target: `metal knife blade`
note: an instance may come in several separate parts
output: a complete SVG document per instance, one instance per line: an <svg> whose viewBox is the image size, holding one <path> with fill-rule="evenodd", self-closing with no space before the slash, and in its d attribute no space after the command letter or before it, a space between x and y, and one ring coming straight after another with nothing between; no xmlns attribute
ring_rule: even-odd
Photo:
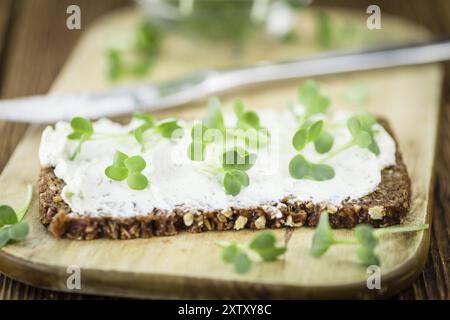
<svg viewBox="0 0 450 320"><path fill-rule="evenodd" d="M309 59L273 64L266 64L237 69L209 70L196 72L169 82L158 84L147 83L136 85L109 89L102 91L67 94L51 94L4 100L0 100L0 119L22 122L45 123L50 123L62 120L68 120L74 116L82 116L93 119L101 117L117 116L135 111L150 111L173 107L197 100L206 96L244 86L274 81L348 72L412 65L432 63L450 60L450 40L432 42L351 52L337 52L320 55Z"/></svg>

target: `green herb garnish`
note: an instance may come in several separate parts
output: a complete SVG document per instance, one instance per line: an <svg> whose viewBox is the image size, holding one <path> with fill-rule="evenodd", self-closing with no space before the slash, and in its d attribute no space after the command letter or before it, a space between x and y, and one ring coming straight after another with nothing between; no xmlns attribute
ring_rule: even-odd
<svg viewBox="0 0 450 320"><path fill-rule="evenodd" d="M333 25L332 20L328 13L324 11L320 11L316 16L316 40L319 47L326 49L332 48L333 40Z"/></svg>
<svg viewBox="0 0 450 320"><path fill-rule="evenodd" d="M173 134L176 130L181 129L181 126L179 125L177 120L172 118L166 119L156 123L152 115L147 113L139 113L132 114L134 118L143 121L143 124L138 127L131 132L135 139L141 146L141 152L145 151L145 140L144 135L147 131L151 131L161 136L161 137L169 139L172 138Z"/></svg>
<svg viewBox="0 0 450 320"><path fill-rule="evenodd" d="M335 174L333 167L325 164L308 162L302 154L298 154L292 158L289 164L289 172L292 177L296 179L309 179L318 181L322 181L329 180L334 178Z"/></svg>
<svg viewBox="0 0 450 320"><path fill-rule="evenodd" d="M225 125L223 115L221 111L221 104L220 100L216 97L211 97L208 102L208 111L206 116L203 120L203 124L208 128L213 129L217 129L221 131L221 132L225 132Z"/></svg>
<svg viewBox="0 0 450 320"><path fill-rule="evenodd" d="M365 148L367 149L376 155L379 155L380 151L379 147L377 143L374 138L375 132L372 127L376 122L374 117L369 113L366 112L357 114L349 119L348 119L347 123L347 127L352 137L350 141L335 150L331 151L322 161L327 160L348 149L354 146L358 146L361 148Z"/></svg>
<svg viewBox="0 0 450 320"><path fill-rule="evenodd" d="M380 260L375 251L379 241L380 236L387 234L408 232L424 230L428 228L428 224L397 226L380 229L374 229L372 226L363 224L357 226L354 230L354 236L349 239L337 239L333 233L329 221L329 216L327 212L322 212L318 225L313 236L310 254L315 257L319 257L326 253L330 247L337 244L348 245L357 245L357 249L356 253L360 262L365 265L380 265Z"/></svg>
<svg viewBox="0 0 450 320"><path fill-rule="evenodd" d="M241 148L234 148L234 149L224 152L222 156L222 169L224 173L224 177L223 182L226 193L230 195L234 196L240 193L241 189L248 186L250 182L248 175L245 171L247 171L252 167L256 160L256 154L251 154L247 151Z"/></svg>
<svg viewBox="0 0 450 320"><path fill-rule="evenodd" d="M137 190L141 190L145 189L148 185L148 180L146 176L142 174L142 172L146 166L145 160L140 156L135 156L129 157L125 154L119 151L116 151L113 162L113 164L105 169L105 175L111 179L117 181L122 181L126 179L128 186L132 189Z"/></svg>
<svg viewBox="0 0 450 320"><path fill-rule="evenodd" d="M128 75L135 76L143 76L147 74L156 61L161 44L162 37L159 28L152 24L147 22L139 24L136 30L134 39L130 47L123 50L115 48L110 49L107 53L108 63L108 77L112 80L117 80Z"/></svg>
<svg viewBox="0 0 450 320"><path fill-rule="evenodd" d="M218 243L223 249L222 254L222 258L225 263L233 264L235 272L242 274L250 271L252 264L254 260L265 261L275 261L280 256L286 252L287 248L286 246L278 246L276 243L276 238L273 232L266 231L256 234L249 244L242 245L235 242L222 242Z"/></svg>
<svg viewBox="0 0 450 320"><path fill-rule="evenodd" d="M292 177L296 179L309 179L319 181L325 181L334 178L335 172L331 166L325 164L309 162L303 155L299 154L292 158L289 164L289 172ZM297 151L301 151L305 147L307 143L314 142L321 136L324 123L322 119L311 124L304 128L299 129L295 134L292 140L292 145ZM323 142L320 142L318 147L322 147Z"/></svg>
<svg viewBox="0 0 450 320"><path fill-rule="evenodd" d="M320 86L316 81L312 80L307 80L300 86L298 96L299 101L305 106L306 116L310 117L309 116L326 112L330 106L331 101L328 97L321 95L320 90Z"/></svg>
<svg viewBox="0 0 450 320"><path fill-rule="evenodd" d="M267 129L261 126L260 121L259 115L254 111L246 110L244 105L241 100L237 100L234 105L234 112L237 119L236 127L234 128L233 135L238 138L243 138L247 147L252 147L261 148L267 145L270 135Z"/></svg>
<svg viewBox="0 0 450 320"><path fill-rule="evenodd" d="M92 122L88 119L81 117L75 117L71 120L70 124L73 131L66 137L70 140L78 140L79 142L75 150L70 157L71 160L74 160L81 151L81 147L83 143L90 139L94 132Z"/></svg>
<svg viewBox="0 0 450 320"><path fill-rule="evenodd" d="M300 126L300 130L306 130L308 126L310 126L312 121L310 120L311 116L319 114L325 114L328 110L331 102L329 98L321 94L319 84L313 80L307 80L300 86L299 91L298 98L305 108L305 112L301 117L295 115ZM314 139L309 138L309 141L305 141L305 145L308 142L314 142L315 150L319 153L327 153L332 147L335 139L327 127L327 123L323 122L318 131L319 135L314 137ZM302 135L305 133L300 133L298 134ZM292 112L293 107L291 107Z"/></svg>
<svg viewBox="0 0 450 320"><path fill-rule="evenodd" d="M181 127L176 119L166 119L157 123L155 127L155 132L162 136L164 138L172 138L173 134L176 130L181 129Z"/></svg>
<svg viewBox="0 0 450 320"><path fill-rule="evenodd" d="M32 186L28 184L27 191L27 196L24 207L16 213L12 207L5 205L0 205L0 248L11 242L24 240L27 236L29 232L29 227L27 223L22 221L30 206L32 198Z"/></svg>
<svg viewBox="0 0 450 320"><path fill-rule="evenodd" d="M191 135L192 141L188 147L188 156L191 160L196 161L204 161L205 157L206 147L210 142L206 137L206 131L209 129L205 125L201 123L197 123L192 127L191 131Z"/></svg>

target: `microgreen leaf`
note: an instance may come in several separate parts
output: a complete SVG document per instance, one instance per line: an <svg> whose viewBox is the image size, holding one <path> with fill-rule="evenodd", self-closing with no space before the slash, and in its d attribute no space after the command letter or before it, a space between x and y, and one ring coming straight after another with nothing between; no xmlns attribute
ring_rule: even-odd
<svg viewBox="0 0 450 320"><path fill-rule="evenodd" d="M239 248L237 244L233 242L233 243L230 244L224 247L222 253L222 258L225 262L230 263L232 263L233 262L235 258L237 253L239 252Z"/></svg>
<svg viewBox="0 0 450 320"><path fill-rule="evenodd" d="M90 120L82 117L75 117L71 120L70 124L74 132L80 132L86 134L93 134L93 128L92 124Z"/></svg>
<svg viewBox="0 0 450 320"><path fill-rule="evenodd" d="M279 247L276 246L276 239L275 235L271 232L261 232L256 235L250 243L249 248L257 252L262 259L266 261L273 261L277 259L281 255L285 253L287 249L285 246Z"/></svg>
<svg viewBox="0 0 450 320"><path fill-rule="evenodd" d="M146 163L144 159L140 156L132 156L134 157L127 158L124 162L125 167L131 172L140 172L146 167Z"/></svg>
<svg viewBox="0 0 450 320"><path fill-rule="evenodd" d="M128 176L128 170L125 166L125 162L128 158L128 156L120 151L116 151L113 161L113 165L109 166L105 169L105 175L111 179L116 181L120 181L125 180Z"/></svg>
<svg viewBox="0 0 450 320"><path fill-rule="evenodd" d="M246 253L242 251L238 251L234 259L234 268L237 273L242 274L247 273L251 268L252 262Z"/></svg>
<svg viewBox="0 0 450 320"><path fill-rule="evenodd" d="M378 145L376 141L374 140L376 139L372 139L372 143L369 145L368 149L373 153L376 155L379 155L380 154L380 150Z"/></svg>
<svg viewBox="0 0 450 320"><path fill-rule="evenodd" d="M208 127L202 123L197 123L192 127L191 132L191 137L193 141L205 142L205 136L208 129Z"/></svg>
<svg viewBox="0 0 450 320"><path fill-rule="evenodd" d="M329 223L328 212L323 212L320 217L319 223L313 236L310 254L315 257L318 257L322 255L328 250L331 245L340 244L351 245L355 244L358 245L356 253L358 258L363 265L380 265L380 260L378 256L375 252L375 249L378 244L378 238L383 235L393 233L397 233L419 231L428 228L428 225L414 225L396 226L388 228L376 229L369 225L358 225L354 231L354 237L349 239L336 239L334 236Z"/></svg>
<svg viewBox="0 0 450 320"><path fill-rule="evenodd" d="M323 11L319 11L316 16L316 36L317 44L321 47L327 49L331 47L333 38L332 33L333 33L333 29L331 17L327 13Z"/></svg>
<svg viewBox="0 0 450 320"><path fill-rule="evenodd" d="M187 152L188 154L189 159L193 161L204 161L205 159L205 151L206 149L204 144L200 141L194 141L189 144Z"/></svg>
<svg viewBox="0 0 450 320"><path fill-rule="evenodd" d="M299 129L294 135L292 139L292 144L294 148L298 151L301 151L305 146L307 142L308 136L308 130L306 129Z"/></svg>
<svg viewBox="0 0 450 320"><path fill-rule="evenodd" d="M144 121L144 122L147 126L149 128L153 127L155 122L154 118L151 114L147 113L140 112L136 112L133 114L133 118Z"/></svg>
<svg viewBox="0 0 450 320"><path fill-rule="evenodd" d="M151 114L139 112L137 112L133 114L133 118L143 121L144 123L135 129L131 132L136 140L141 146L141 149L142 153L145 149L145 146L144 133L155 126L155 122L153 117Z"/></svg>
<svg viewBox="0 0 450 320"><path fill-rule="evenodd" d="M324 181L329 180L334 178L335 174L334 168L330 166L325 164L311 164L310 167L311 172L311 176L314 180L319 181Z"/></svg>
<svg viewBox="0 0 450 320"><path fill-rule="evenodd" d="M246 187L249 186L249 177L247 173L243 171L236 170L232 170L228 172L227 173L232 175L235 180L239 182L242 186Z"/></svg>
<svg viewBox="0 0 450 320"><path fill-rule="evenodd" d="M308 141L310 141L311 142L316 140L320 135L322 131L324 123L323 120L321 120L314 122L308 129Z"/></svg>
<svg viewBox="0 0 450 320"><path fill-rule="evenodd" d="M234 112L236 116L238 119L242 117L245 111L245 107L242 101L240 100L236 100L234 104Z"/></svg>
<svg viewBox="0 0 450 320"><path fill-rule="evenodd" d="M128 158L128 155L119 151L116 151L115 156L114 154L113 164L116 166L125 166L125 160L129 159Z"/></svg>
<svg viewBox="0 0 450 320"><path fill-rule="evenodd" d="M5 205L0 205L0 248L7 244L8 242L13 241L20 241L25 239L29 232L29 227L27 223L22 221L23 217L27 212L30 206L32 198L32 186L28 184L27 191L28 189L27 196L24 207L16 213L12 207Z"/></svg>
<svg viewBox="0 0 450 320"><path fill-rule="evenodd" d="M374 235L374 230L372 226L366 225L358 225L355 229L354 233L355 239L359 242L359 246L357 250L357 255L361 262L366 265L381 265L378 257L375 253L375 249L378 243L378 239Z"/></svg>
<svg viewBox="0 0 450 320"><path fill-rule="evenodd" d="M222 259L225 263L233 264L235 272L240 273L245 273L249 271L252 265L252 261L251 257L257 257L249 254L252 252L256 253L260 257L262 261L274 261L288 250L286 246L280 246L276 244L276 238L273 232L265 232L257 233L248 245L241 245L235 242L218 242L217 244L223 248L221 255Z"/></svg>
<svg viewBox="0 0 450 320"><path fill-rule="evenodd" d="M145 149L145 143L143 135L143 129L140 127L139 127L134 130L133 131L133 135L138 143L141 145L141 151L143 152Z"/></svg>
<svg viewBox="0 0 450 320"><path fill-rule="evenodd" d="M258 116L256 112L252 111L246 111L239 120L251 127L255 128L259 128L260 122L259 116Z"/></svg>
<svg viewBox="0 0 450 320"><path fill-rule="evenodd" d="M126 167L112 166L110 166L105 169L105 175L111 179L113 180L120 181L125 180L128 176L128 169L124 168Z"/></svg>
<svg viewBox="0 0 450 320"><path fill-rule="evenodd" d="M141 156L137 156L129 157L125 154L117 150L114 156L113 164L105 169L105 175L111 179L117 181L122 181L127 179L127 183L130 188L136 190L141 190L146 188L148 184L148 180L141 172L146 166L146 162Z"/></svg>
<svg viewBox="0 0 450 320"><path fill-rule="evenodd" d="M18 241L24 240L27 236L29 232L29 228L28 224L24 222L22 222L12 225L8 228L9 237L11 240Z"/></svg>
<svg viewBox="0 0 450 320"><path fill-rule="evenodd" d="M306 112L308 116L312 115L326 112L330 105L330 99L326 97L321 95L319 91L319 84L312 80L307 80L300 86L299 93L299 101L304 105Z"/></svg>
<svg viewBox="0 0 450 320"><path fill-rule="evenodd" d="M301 154L294 156L291 160L289 164L289 172L292 177L296 179L301 179L305 178L309 175L310 171L310 165L309 163Z"/></svg>
<svg viewBox="0 0 450 320"><path fill-rule="evenodd" d="M376 122L376 118L370 113L366 111L360 111L356 113L356 117L360 122L363 129L367 131L370 131L372 127Z"/></svg>
<svg viewBox="0 0 450 320"><path fill-rule="evenodd" d="M365 246L361 246L357 248L357 255L362 264L367 265L380 265L380 261L379 257L375 254L374 250L366 247Z"/></svg>
<svg viewBox="0 0 450 320"><path fill-rule="evenodd" d="M130 172L127 179L127 183L130 188L136 190L142 190L146 188L148 184L148 179L142 174L138 172Z"/></svg>
<svg viewBox="0 0 450 320"><path fill-rule="evenodd" d="M6 205L2 205L1 207L0 205L0 227L7 225L16 224L18 221L16 213L12 207Z"/></svg>
<svg viewBox="0 0 450 320"><path fill-rule="evenodd" d="M372 248L376 247L376 246L378 242L377 238L374 236L373 231L374 233L374 228L369 225L363 224L359 225L355 228L355 238L362 244L368 247Z"/></svg>
<svg viewBox="0 0 450 320"><path fill-rule="evenodd" d="M255 162L256 158L256 154L251 154L247 151L241 148L234 148L234 149L227 151L223 153L222 160L223 168L227 170L236 170L247 171L252 167Z"/></svg>
<svg viewBox="0 0 450 320"><path fill-rule="evenodd" d="M322 256L335 242L334 236L329 223L329 219L328 212L322 212L320 216L319 222L313 236L310 252L312 256L317 257Z"/></svg>
<svg viewBox="0 0 450 320"><path fill-rule="evenodd" d="M225 125L223 116L221 110L221 104L220 100L216 97L213 97L209 99L208 104L208 113L203 122L208 128L212 128L217 129L221 131L225 131Z"/></svg>
<svg viewBox="0 0 450 320"><path fill-rule="evenodd" d="M322 154L330 151L333 145L334 141L334 136L327 131L325 129L314 142L315 149L317 152Z"/></svg>
<svg viewBox="0 0 450 320"><path fill-rule="evenodd" d="M7 228L4 228L0 229L0 248L1 248L7 244L9 240L9 233Z"/></svg>
<svg viewBox="0 0 450 320"><path fill-rule="evenodd" d="M368 128L369 122L368 118L364 118L364 125L359 118L355 117L351 117L347 122L347 126L351 134L356 145L362 148L368 148L372 145L372 150L368 149L376 154L377 149L379 153L379 150L377 144L373 138L373 134L369 126Z"/></svg>
<svg viewBox="0 0 450 320"><path fill-rule="evenodd" d="M181 128L176 119L167 119L160 122L156 125L156 132L158 132L162 137L167 138L172 138L173 132L176 130Z"/></svg>
<svg viewBox="0 0 450 320"><path fill-rule="evenodd" d="M223 184L224 184L225 193L230 195L235 196L240 193L241 189L242 189L242 185L239 180L234 177L230 172L226 172L224 176Z"/></svg>
<svg viewBox="0 0 450 320"><path fill-rule="evenodd" d="M355 142L359 147L363 148L367 148L372 144L372 140L371 135L364 131L362 131L360 132L354 136Z"/></svg>
<svg viewBox="0 0 450 320"><path fill-rule="evenodd" d="M70 155L70 160L74 160L81 151L81 147L83 143L90 139L94 132L92 124L90 120L82 117L75 117L71 120L70 124L73 131L66 137L70 140L80 140L75 150L71 156Z"/></svg>
<svg viewBox="0 0 450 320"><path fill-rule="evenodd" d="M362 130L361 126L361 122L355 117L350 117L347 122L347 126L350 132L353 137L358 134Z"/></svg>

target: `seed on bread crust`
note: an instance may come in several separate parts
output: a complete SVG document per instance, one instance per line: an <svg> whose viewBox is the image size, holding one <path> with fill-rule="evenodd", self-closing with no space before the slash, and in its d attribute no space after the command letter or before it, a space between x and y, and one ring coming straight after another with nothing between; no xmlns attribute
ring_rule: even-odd
<svg viewBox="0 0 450 320"><path fill-rule="evenodd" d="M234 227L235 230L240 230L244 228L248 220L248 218L244 216L239 216L236 221Z"/></svg>

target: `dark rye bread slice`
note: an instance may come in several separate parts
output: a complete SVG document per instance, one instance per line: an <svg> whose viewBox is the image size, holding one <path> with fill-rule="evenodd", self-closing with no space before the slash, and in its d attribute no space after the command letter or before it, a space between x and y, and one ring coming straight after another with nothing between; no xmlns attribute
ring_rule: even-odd
<svg viewBox="0 0 450 320"><path fill-rule="evenodd" d="M375 191L359 199L350 201L344 201L340 208L309 202L298 201L288 198L265 205L252 208L233 208L226 210L206 211L193 208L189 210L180 208L169 212L156 209L146 215L124 218L103 216L99 217L92 217L74 214L61 197L61 191L64 186L64 181L56 177L52 168L41 168L39 182L40 220L54 236L80 240L87 240L99 238L122 239L145 238L156 236L167 236L176 234L181 231L196 232L219 230L228 230L278 228L285 227L316 226L321 213L325 211L329 211L330 223L333 228L351 228L361 223L367 223L377 227L383 227L395 224L401 223L409 210L410 204L411 184L405 165L397 146L396 159L396 165L383 169L381 182ZM380 120L379 122L393 135L386 121Z"/></svg>

